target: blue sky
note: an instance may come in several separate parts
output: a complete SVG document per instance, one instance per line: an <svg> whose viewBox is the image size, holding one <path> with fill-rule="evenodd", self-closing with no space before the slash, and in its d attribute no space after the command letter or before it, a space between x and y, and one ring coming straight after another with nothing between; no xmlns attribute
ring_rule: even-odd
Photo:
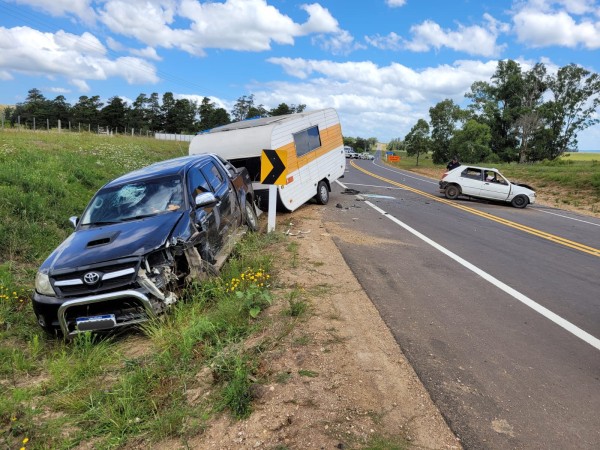
<svg viewBox="0 0 600 450"><path fill-rule="evenodd" d="M281 103L306 105L309 110L331 107L337 108L345 136L375 137L384 142L396 137L403 138L420 117L428 119L428 109L446 97L464 105L464 94L475 80L489 81L499 59L515 59L526 70L537 62L544 62L550 72L572 62L594 72L600 71L600 0L497 0L485 2L470 0L322 0L314 2L298 0L229 0L223 1L163 0L0 0L0 104L13 104L24 101L29 90L37 87L48 100L63 94L72 105L83 95L99 95L104 102L116 95L130 103L140 94L172 92L176 98L201 99L205 96L229 111L240 96L254 94L255 102L270 109ZM600 124L579 134L580 150L600 149Z"/></svg>

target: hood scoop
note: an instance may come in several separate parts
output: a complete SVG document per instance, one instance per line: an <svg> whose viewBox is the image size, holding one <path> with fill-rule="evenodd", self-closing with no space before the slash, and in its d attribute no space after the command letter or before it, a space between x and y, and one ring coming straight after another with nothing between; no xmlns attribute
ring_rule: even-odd
<svg viewBox="0 0 600 450"><path fill-rule="evenodd" d="M92 248L100 246L109 244L118 236L119 232L115 232L117 233L112 233L104 235L99 236L95 239L88 242L86 246L86 248Z"/></svg>

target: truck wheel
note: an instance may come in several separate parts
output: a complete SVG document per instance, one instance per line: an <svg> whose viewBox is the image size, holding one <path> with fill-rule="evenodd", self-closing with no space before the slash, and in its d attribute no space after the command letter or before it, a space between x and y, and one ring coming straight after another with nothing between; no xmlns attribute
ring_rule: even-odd
<svg viewBox="0 0 600 450"><path fill-rule="evenodd" d="M527 197L523 195L519 195L515 197L514 197L511 202L512 206L516 208L525 208L529 202L528 201Z"/></svg>
<svg viewBox="0 0 600 450"><path fill-rule="evenodd" d="M254 232L258 230L258 218L255 211L254 207L251 201L246 200L245 204L246 222L249 229Z"/></svg>
<svg viewBox="0 0 600 450"><path fill-rule="evenodd" d="M326 182L321 180L318 184L317 189L317 193L316 197L317 203L322 204L320 205L325 205L328 203L329 197L329 190Z"/></svg>
<svg viewBox="0 0 600 450"><path fill-rule="evenodd" d="M448 185L445 190L445 194L446 198L453 200L457 199L460 194L460 189L455 185Z"/></svg>

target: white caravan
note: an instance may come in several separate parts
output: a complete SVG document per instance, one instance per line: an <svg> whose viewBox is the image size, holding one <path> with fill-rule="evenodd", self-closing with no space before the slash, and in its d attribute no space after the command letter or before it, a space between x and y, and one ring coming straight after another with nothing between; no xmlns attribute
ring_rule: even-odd
<svg viewBox="0 0 600 450"><path fill-rule="evenodd" d="M254 190L261 209L266 211L268 203L268 186L260 184L261 170L260 166L262 150L287 150L287 185L278 186L278 204L286 210L293 211L313 197L320 204L327 204L332 182L344 175L346 163L341 127L337 112L331 108L321 110L287 115L245 120L218 127L196 135L190 143L189 154L214 153L229 161L236 167L246 167L253 181Z"/></svg>

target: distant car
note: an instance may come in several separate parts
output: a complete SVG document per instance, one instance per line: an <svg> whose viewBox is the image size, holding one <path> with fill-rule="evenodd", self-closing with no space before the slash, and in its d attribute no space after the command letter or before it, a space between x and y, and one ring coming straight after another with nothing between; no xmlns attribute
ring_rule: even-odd
<svg viewBox="0 0 600 450"><path fill-rule="evenodd" d="M535 203L536 195L535 191L528 185L511 182L507 179L495 168L489 168L466 165L461 165L445 173L439 183L440 192L445 194L446 198L451 199L455 199L462 195L469 197L485 199L508 202L513 206L517 208L524 208L529 204Z"/></svg>
<svg viewBox="0 0 600 450"><path fill-rule="evenodd" d="M362 159L370 160L374 160L374 155L366 152L362 154Z"/></svg>
<svg viewBox="0 0 600 450"><path fill-rule="evenodd" d="M54 250L41 266L37 274L32 302L39 325L48 332L69 337L81 332L107 330L142 322L165 311L177 301L180 288L188 281L216 273L230 253L234 243L248 227L256 231L258 222L254 206L254 194L250 178L245 168L237 169L216 155L204 154L163 161L124 175L104 185L91 200L80 219L73 217L74 232Z"/></svg>
<svg viewBox="0 0 600 450"><path fill-rule="evenodd" d="M345 152L345 157L349 159L354 159L358 158L358 153L354 152Z"/></svg>

